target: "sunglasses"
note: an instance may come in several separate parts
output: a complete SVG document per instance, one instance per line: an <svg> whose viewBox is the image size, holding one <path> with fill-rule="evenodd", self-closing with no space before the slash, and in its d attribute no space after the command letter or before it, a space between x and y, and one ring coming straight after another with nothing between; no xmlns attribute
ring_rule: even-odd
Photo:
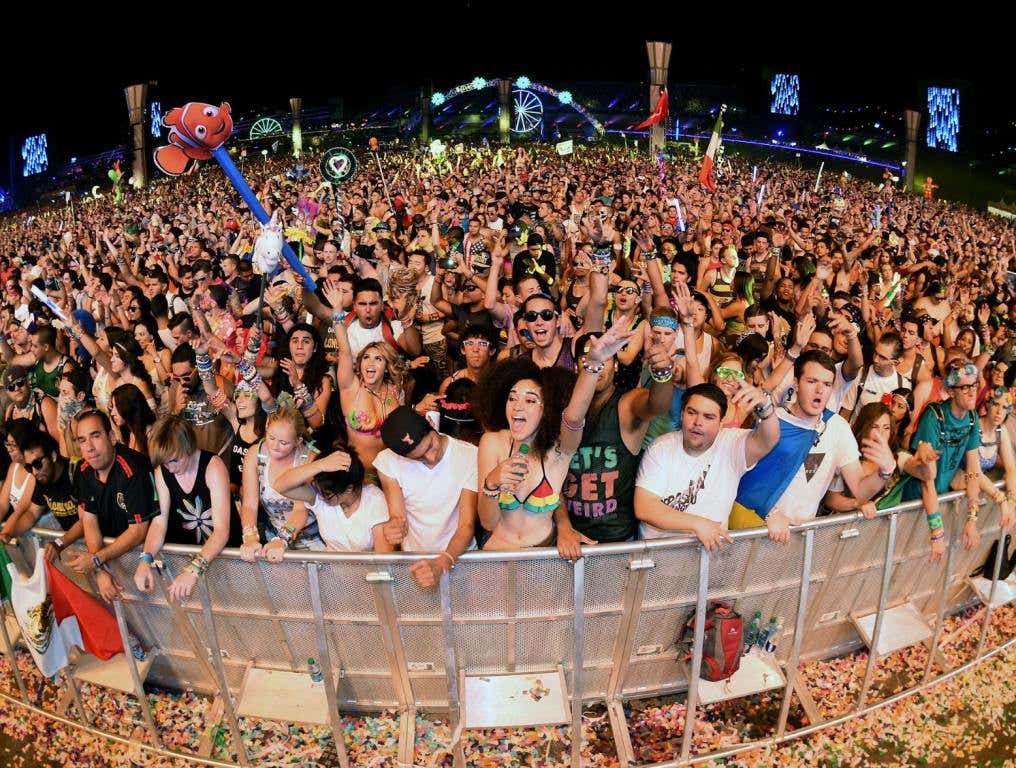
<svg viewBox="0 0 1016 768"><path fill-rule="evenodd" d="M725 380L735 378L741 380L745 380L745 373L740 370L721 366L716 369L715 374L718 379Z"/></svg>
<svg viewBox="0 0 1016 768"><path fill-rule="evenodd" d="M469 292L477 289L477 285L469 283L462 286L462 292Z"/></svg>
<svg viewBox="0 0 1016 768"><path fill-rule="evenodd" d="M486 340L480 339L469 339L462 342L464 347L483 348L485 349L490 347L490 342Z"/></svg>
<svg viewBox="0 0 1016 768"><path fill-rule="evenodd" d="M27 462L26 465L29 469L34 470L40 470L44 467L45 458L41 457L31 462Z"/></svg>
<svg viewBox="0 0 1016 768"><path fill-rule="evenodd" d="M615 289L615 293L620 294L625 294L634 296L640 294L640 292L638 289L630 287L624 287Z"/></svg>
<svg viewBox="0 0 1016 768"><path fill-rule="evenodd" d="M533 310L527 311L524 315L524 319L528 322L535 322L538 318L548 322L552 320L556 317L557 313L555 310L549 309L545 309L538 312Z"/></svg>
<svg viewBox="0 0 1016 768"><path fill-rule="evenodd" d="M15 381L11 381L6 384L5 387L7 391L12 392L16 391L23 387L26 383L26 379L22 378Z"/></svg>

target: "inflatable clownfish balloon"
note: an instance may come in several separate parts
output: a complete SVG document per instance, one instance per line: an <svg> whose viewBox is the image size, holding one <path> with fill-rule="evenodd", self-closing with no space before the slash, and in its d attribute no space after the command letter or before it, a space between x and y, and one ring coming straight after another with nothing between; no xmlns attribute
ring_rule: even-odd
<svg viewBox="0 0 1016 768"><path fill-rule="evenodd" d="M172 110L164 117L163 124L171 129L168 136L169 145L157 148L154 153L154 163L164 173L173 177L192 171L196 161L210 159L214 151L222 146L229 138L233 129L230 105L224 102L219 107L199 102L192 102Z"/></svg>

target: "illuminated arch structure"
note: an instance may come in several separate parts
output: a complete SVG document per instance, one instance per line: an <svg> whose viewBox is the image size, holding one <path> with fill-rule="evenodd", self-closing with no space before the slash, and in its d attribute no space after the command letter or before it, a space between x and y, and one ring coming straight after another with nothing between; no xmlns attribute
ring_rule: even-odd
<svg viewBox="0 0 1016 768"><path fill-rule="evenodd" d="M548 85L531 81L528 77L520 76L512 81L512 114L510 122L511 132L520 135L529 135L542 127L543 113L543 101L540 96L548 96L580 115L594 130L598 136L604 134L604 126L579 102L574 99L570 91L560 91ZM435 91L430 99L432 107L437 108L445 106L448 102L460 96L488 88L498 88L500 80L496 78L490 79L479 77L443 92Z"/></svg>

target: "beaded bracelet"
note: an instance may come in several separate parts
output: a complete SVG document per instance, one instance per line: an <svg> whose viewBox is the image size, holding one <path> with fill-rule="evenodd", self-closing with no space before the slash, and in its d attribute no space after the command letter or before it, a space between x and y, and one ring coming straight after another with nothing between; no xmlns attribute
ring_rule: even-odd
<svg viewBox="0 0 1016 768"><path fill-rule="evenodd" d="M438 557L444 557L448 558L449 562L449 570L453 570L455 567L455 559L449 553L445 551L438 552Z"/></svg>
<svg viewBox="0 0 1016 768"><path fill-rule="evenodd" d="M242 533L242 538L245 539L249 537L259 537L259 531L257 526L248 526L243 528Z"/></svg>
<svg viewBox="0 0 1016 768"><path fill-rule="evenodd" d="M199 554L192 559L188 565L189 568L199 577L206 572L209 564L209 561Z"/></svg>
<svg viewBox="0 0 1016 768"><path fill-rule="evenodd" d="M279 409L278 400L273 399L270 404L266 406L263 402L262 407L267 415L271 415L277 412Z"/></svg>
<svg viewBox="0 0 1016 768"><path fill-rule="evenodd" d="M226 406L228 402L228 397L223 391L219 390L214 393L207 395L207 401L214 410L219 411L223 410Z"/></svg>
<svg viewBox="0 0 1016 768"><path fill-rule="evenodd" d="M586 421L583 417L582 422L576 425L570 422L569 421L564 413L562 413L562 426L567 430L571 432L579 432L584 430Z"/></svg>

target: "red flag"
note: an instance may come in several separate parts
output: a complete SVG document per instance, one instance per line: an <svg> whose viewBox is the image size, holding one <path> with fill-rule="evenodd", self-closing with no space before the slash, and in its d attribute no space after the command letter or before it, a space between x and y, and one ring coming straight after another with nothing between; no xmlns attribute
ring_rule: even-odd
<svg viewBox="0 0 1016 768"><path fill-rule="evenodd" d="M633 128L633 130L640 130L658 123L666 119L668 115L668 98L667 89L663 88L655 108L651 115L644 121Z"/></svg>
<svg viewBox="0 0 1016 768"><path fill-rule="evenodd" d="M100 601L83 590L47 561L46 565L49 593L57 626L69 645L76 645L97 658L107 660L124 650L116 618Z"/></svg>

